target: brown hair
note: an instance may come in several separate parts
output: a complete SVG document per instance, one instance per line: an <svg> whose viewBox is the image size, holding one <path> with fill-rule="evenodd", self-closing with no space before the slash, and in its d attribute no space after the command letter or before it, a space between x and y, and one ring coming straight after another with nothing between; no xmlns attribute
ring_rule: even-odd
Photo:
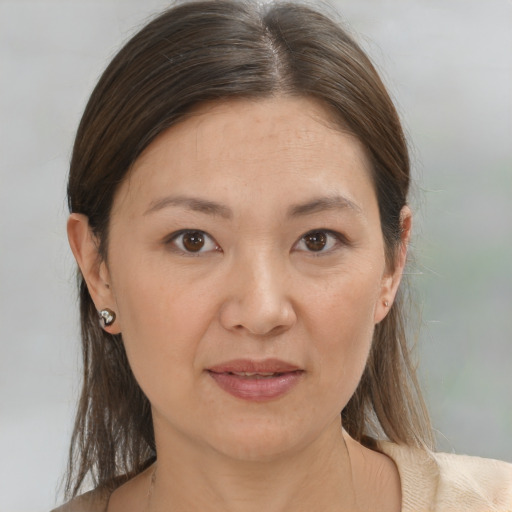
<svg viewBox="0 0 512 512"><path fill-rule="evenodd" d="M177 5L157 17L139 32L120 50L101 77L87 105L77 133L72 156L68 187L69 211L85 214L99 242L100 257L107 258L109 218L115 192L142 151L162 132L179 121L195 105L201 102L229 98L256 98L274 95L296 95L316 98L329 108L342 129L350 131L361 141L370 157L388 263L392 266L401 241L400 209L406 204L409 185L409 161L407 147L397 113L377 73L366 55L341 27L324 15L306 6L284 2L262 6L235 0L205 0ZM78 493L88 474L94 485L113 489L122 481L142 471L156 456L150 405L134 378L127 360L121 335L110 335L99 328L97 312L83 279L79 273L80 304L83 350L83 386L72 439L66 490L69 497ZM402 301L400 295L386 317L376 328L368 362L357 391L342 412L343 425L350 435L368 446L377 448L371 439L386 437L395 442L418 446L432 446L430 423L410 358L406 341Z"/></svg>

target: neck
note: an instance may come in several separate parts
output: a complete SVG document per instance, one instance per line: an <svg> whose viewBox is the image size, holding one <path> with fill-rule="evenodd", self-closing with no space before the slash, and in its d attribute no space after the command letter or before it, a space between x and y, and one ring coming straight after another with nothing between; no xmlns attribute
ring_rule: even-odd
<svg viewBox="0 0 512 512"><path fill-rule="evenodd" d="M295 451L263 460L249 460L242 458L229 457L203 446L199 447L178 436L163 435L164 443L157 438L158 462L152 491L150 512L167 512L177 510L212 512L259 512L263 510L270 512L297 512L315 510L327 512L357 511L350 458L339 421L334 421L323 435L310 444Z"/></svg>

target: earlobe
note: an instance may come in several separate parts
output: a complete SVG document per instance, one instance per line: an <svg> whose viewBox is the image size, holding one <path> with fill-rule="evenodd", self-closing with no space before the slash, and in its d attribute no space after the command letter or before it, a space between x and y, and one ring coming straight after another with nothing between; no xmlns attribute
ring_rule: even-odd
<svg viewBox="0 0 512 512"><path fill-rule="evenodd" d="M374 322L375 324L379 323L385 318L395 299L403 274L407 259L408 246L411 235L412 223L412 212L407 205L402 208L400 217L401 227L401 235L400 246L398 246L394 267L390 272L385 274L382 279L380 295L380 299L376 306Z"/></svg>
<svg viewBox="0 0 512 512"><path fill-rule="evenodd" d="M67 228L68 239L71 249L87 285L89 292L98 312L107 309L113 310L116 302L110 284L110 278L107 266L100 256L98 249L98 242L89 225L88 217L82 214L72 213L68 219ZM112 334L116 334L121 331L111 323L109 325L102 321L102 326Z"/></svg>

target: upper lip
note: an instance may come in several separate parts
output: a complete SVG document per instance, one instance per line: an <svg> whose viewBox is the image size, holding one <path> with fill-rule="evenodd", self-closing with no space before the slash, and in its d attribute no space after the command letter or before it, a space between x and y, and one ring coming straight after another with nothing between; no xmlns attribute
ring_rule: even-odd
<svg viewBox="0 0 512 512"><path fill-rule="evenodd" d="M263 373L287 373L301 370L301 368L293 364L277 359L267 359L260 361L245 359L238 359L226 362L207 368L208 371L215 373Z"/></svg>

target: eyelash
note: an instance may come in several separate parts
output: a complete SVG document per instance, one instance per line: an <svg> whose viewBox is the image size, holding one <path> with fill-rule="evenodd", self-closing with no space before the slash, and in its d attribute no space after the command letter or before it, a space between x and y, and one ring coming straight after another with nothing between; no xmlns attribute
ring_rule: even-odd
<svg viewBox="0 0 512 512"><path fill-rule="evenodd" d="M171 234L165 241L166 245L174 246L175 251L188 256L196 256L210 252L222 252L221 248L213 238L207 233L201 230L185 229ZM301 243L306 244L305 240L307 236L324 235L327 239L327 250L323 247L317 251L305 248L301 250L313 256L318 256L323 255L337 249L341 245L348 245L348 240L343 234L327 229L314 229L303 234L294 245L293 248L297 248ZM184 245L184 241L179 239L187 234L192 235L196 234L206 240L206 244L211 246L206 250L202 250L203 246L200 247L198 251L189 251ZM329 245L329 239L331 239L331 243Z"/></svg>
<svg viewBox="0 0 512 512"><path fill-rule="evenodd" d="M166 245L173 246L173 249L177 252L189 256L197 256L209 252L222 252L222 250L215 240L207 233L201 230L189 229L185 229L171 234L165 241ZM202 251L203 247L200 247L198 251L191 251L186 249L183 242L180 238L187 234L191 235L196 234L203 237L206 241L205 243L214 246Z"/></svg>
<svg viewBox="0 0 512 512"><path fill-rule="evenodd" d="M340 246L347 246L349 243L346 237L342 234L338 232L327 229L315 229L307 232L301 236L294 246L297 247L301 243L306 244L305 239L310 235L318 235L320 234L326 236L327 239L331 239L330 245L327 249L323 248L318 251L308 250L307 248L302 250L313 256L320 256L329 253L336 250ZM329 244L329 241L326 242Z"/></svg>

